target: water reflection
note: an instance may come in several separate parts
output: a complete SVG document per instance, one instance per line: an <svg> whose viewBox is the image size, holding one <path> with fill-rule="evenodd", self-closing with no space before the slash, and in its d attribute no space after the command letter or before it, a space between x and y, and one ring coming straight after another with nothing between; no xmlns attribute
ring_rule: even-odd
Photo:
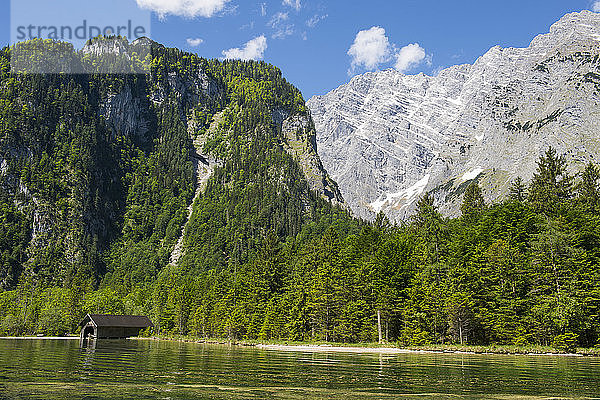
<svg viewBox="0 0 600 400"><path fill-rule="evenodd" d="M419 398L515 398L520 395L535 398L591 398L600 396L600 360L593 358L453 355L439 354L358 354L272 351L264 349L134 340L64 341L0 341L0 398L32 398L59 399L82 398L92 390L96 399L155 398L188 399L193 398L235 399L240 398L339 399L377 399L419 394Z"/></svg>
<svg viewBox="0 0 600 400"><path fill-rule="evenodd" d="M92 338L85 338L80 340L80 347L82 351L83 355L82 362L82 369L87 372L91 372L93 370L94 362L94 357L96 349L97 340Z"/></svg>
<svg viewBox="0 0 600 400"><path fill-rule="evenodd" d="M79 338L80 348L84 349L88 349L90 348L95 349L96 347L97 341L98 340L93 337L88 337L83 337Z"/></svg>

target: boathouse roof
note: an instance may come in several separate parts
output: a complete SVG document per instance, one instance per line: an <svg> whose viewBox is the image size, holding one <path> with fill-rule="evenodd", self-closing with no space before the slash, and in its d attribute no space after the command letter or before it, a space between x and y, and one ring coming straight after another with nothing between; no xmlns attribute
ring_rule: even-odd
<svg viewBox="0 0 600 400"><path fill-rule="evenodd" d="M117 315L95 314L87 314L85 318L78 324L82 327L91 322L97 327L120 327L143 328L152 327L154 326L148 317L144 316L126 315Z"/></svg>

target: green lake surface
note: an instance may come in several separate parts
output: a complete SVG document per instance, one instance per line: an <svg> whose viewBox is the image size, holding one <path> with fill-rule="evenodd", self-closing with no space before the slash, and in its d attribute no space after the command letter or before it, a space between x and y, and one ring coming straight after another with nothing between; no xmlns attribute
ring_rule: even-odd
<svg viewBox="0 0 600 400"><path fill-rule="evenodd" d="M247 347L225 346L172 342L127 340L98 342L95 348L81 348L77 340L0 340L0 399L272 399L548 399L600 399L600 359L579 357L443 354L390 354L327 352L280 351Z"/></svg>

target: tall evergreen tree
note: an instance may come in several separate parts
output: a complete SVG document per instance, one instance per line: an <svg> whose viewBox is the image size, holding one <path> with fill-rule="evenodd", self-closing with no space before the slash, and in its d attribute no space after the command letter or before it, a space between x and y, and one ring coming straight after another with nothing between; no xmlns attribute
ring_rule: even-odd
<svg viewBox="0 0 600 400"><path fill-rule="evenodd" d="M581 180L577 186L577 193L581 202L591 211L596 210L600 201L600 169L592 163L590 162L581 174Z"/></svg>
<svg viewBox="0 0 600 400"><path fill-rule="evenodd" d="M536 209L543 212L550 212L554 211L565 201L572 197L572 187L573 181L571 176L568 172L566 159L563 154L559 156L554 148L550 147L537 163L537 170L533 178L530 189L529 199Z"/></svg>
<svg viewBox="0 0 600 400"><path fill-rule="evenodd" d="M527 190L526 186L521 177L517 177L512 183L510 189L509 198L514 201L521 202L525 201L527 197Z"/></svg>
<svg viewBox="0 0 600 400"><path fill-rule="evenodd" d="M461 211L464 218L472 221L477 219L481 214L485 208L485 203L480 186L476 182L472 182L467 188L464 197L463 202L461 206Z"/></svg>
<svg viewBox="0 0 600 400"><path fill-rule="evenodd" d="M445 229L442 215L437 209L434 203L434 199L429 192L426 192L417 203L417 211L413 218L413 221L418 230L430 249L430 253L436 263L440 261L442 242L445 235L444 229Z"/></svg>

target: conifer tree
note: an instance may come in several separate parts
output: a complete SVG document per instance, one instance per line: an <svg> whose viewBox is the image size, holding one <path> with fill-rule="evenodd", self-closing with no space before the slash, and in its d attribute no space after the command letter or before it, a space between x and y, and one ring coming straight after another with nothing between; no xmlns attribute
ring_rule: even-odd
<svg viewBox="0 0 600 400"><path fill-rule="evenodd" d="M437 219L437 211L434 204L434 199L429 192L426 192L419 200L417 204L417 209L416 213L413 218L415 225L423 227L428 226L433 220Z"/></svg>
<svg viewBox="0 0 600 400"><path fill-rule="evenodd" d="M426 241L431 246L435 262L439 262L440 258L442 240L444 235L444 229L443 218L435 206L433 196L427 191L422 197L417 204L417 210L413 220L414 224Z"/></svg>
<svg viewBox="0 0 600 400"><path fill-rule="evenodd" d="M590 162L581 174L581 181L577 186L577 194L584 205L591 211L596 209L600 200L600 169Z"/></svg>
<svg viewBox="0 0 600 400"><path fill-rule="evenodd" d="M527 189L521 177L517 177L512 183L510 190L509 198L514 201L521 202L525 201L527 197Z"/></svg>
<svg viewBox="0 0 600 400"><path fill-rule="evenodd" d="M464 197L463 202L461 206L461 210L463 217L467 220L471 221L476 220L478 216L480 216L483 211L485 207L485 203L480 186L476 182L472 182L467 188Z"/></svg>
<svg viewBox="0 0 600 400"><path fill-rule="evenodd" d="M560 204L572 197L572 178L568 172L566 158L562 155L558 156L554 148L550 147L537 163L537 170L533 178L530 189L529 199L536 209L543 212L549 212L556 211Z"/></svg>
<svg viewBox="0 0 600 400"><path fill-rule="evenodd" d="M374 223L374 228L378 231L382 233L389 231L389 230L392 226L387 216L381 211L377 214L377 215L376 219Z"/></svg>

